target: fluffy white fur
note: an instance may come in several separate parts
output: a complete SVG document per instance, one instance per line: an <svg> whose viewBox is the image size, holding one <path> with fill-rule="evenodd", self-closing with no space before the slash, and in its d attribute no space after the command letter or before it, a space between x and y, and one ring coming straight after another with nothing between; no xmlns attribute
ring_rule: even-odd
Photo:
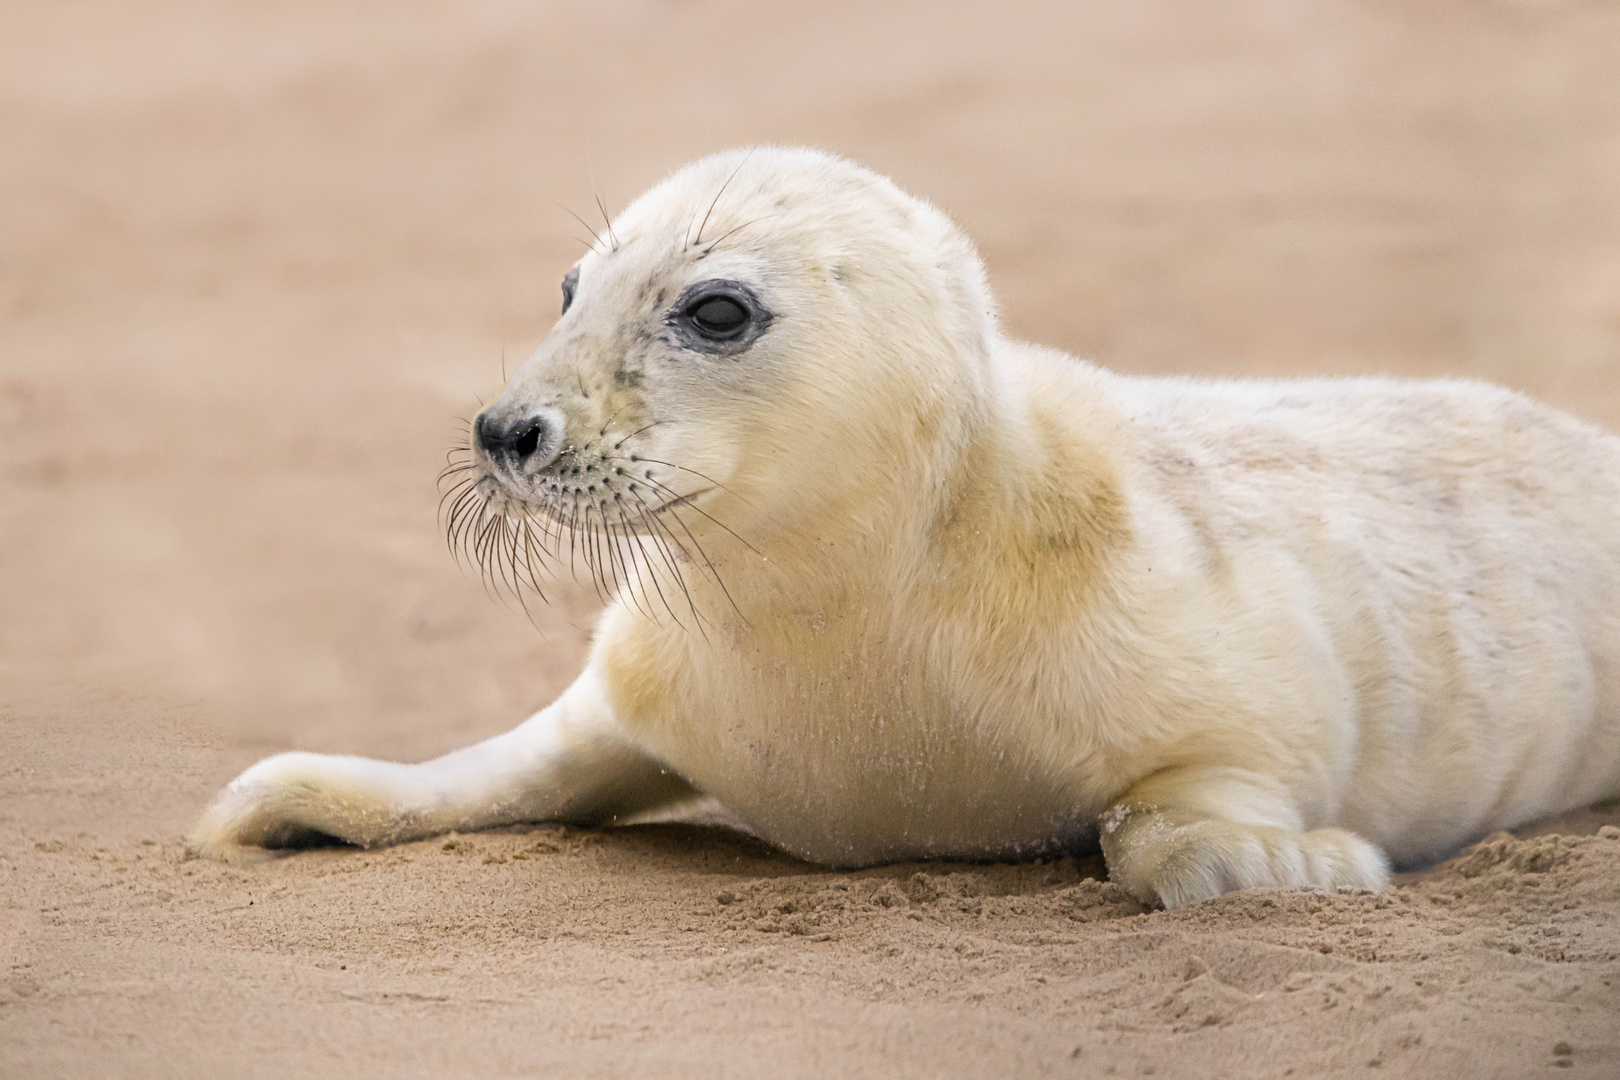
<svg viewBox="0 0 1620 1080"><path fill-rule="evenodd" d="M666 532L616 540L619 594L602 617L587 670L561 698L511 733L422 765L285 753L246 770L210 807L193 836L198 851L223 858L327 834L365 846L522 820L601 822L705 791L790 853L840 866L929 857L1015 857L1099 834L1113 876L1139 897L1171 906L1251 886L1382 887L1389 865L1438 857L1479 834L1620 793L1620 439L1512 393L1479 383L1358 380L1229 383L1119 377L1065 355L1003 338L973 246L942 214L854 164L812 151L761 149L706 158L664 181L613 222L614 240L581 260L577 299L491 410L546 415L565 435L521 468L479 457L480 496L504 513L549 512L581 525L580 508L689 497L661 513ZM669 333L668 308L687 286L714 278L747 283L775 316L766 334L734 356L692 352Z"/></svg>

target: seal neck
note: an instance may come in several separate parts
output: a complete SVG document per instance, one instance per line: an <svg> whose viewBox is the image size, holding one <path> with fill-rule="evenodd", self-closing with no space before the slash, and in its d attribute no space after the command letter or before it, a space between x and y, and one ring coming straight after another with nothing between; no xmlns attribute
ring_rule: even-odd
<svg viewBox="0 0 1620 1080"><path fill-rule="evenodd" d="M1118 420L1108 405L1103 384L1106 376L1093 366L1052 351L1005 341L992 357L983 417L971 427L927 516L921 549L928 553L918 577L964 598L987 589L1028 600L1013 609L1029 612L1079 603L1104 577L1130 539L1125 500L1109 446L1116 440Z"/></svg>

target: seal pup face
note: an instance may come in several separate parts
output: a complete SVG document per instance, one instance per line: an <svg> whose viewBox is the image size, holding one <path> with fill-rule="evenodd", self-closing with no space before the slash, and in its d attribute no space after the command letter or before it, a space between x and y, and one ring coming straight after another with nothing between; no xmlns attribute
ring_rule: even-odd
<svg viewBox="0 0 1620 1080"><path fill-rule="evenodd" d="M531 542L516 533L533 522L542 549L560 557L566 548L602 562L604 584L622 584L639 573L635 555L603 549L637 537L649 568L749 548L758 556L809 519L871 522L879 503L923 478L942 447L958 438L982 389L994 314L972 246L942 214L857 165L815 151L759 148L716 155L679 171L631 205L562 281L563 308L556 326L474 424L469 472L450 515L452 536L476 551ZM518 524L511 533L477 512L486 507Z"/></svg>

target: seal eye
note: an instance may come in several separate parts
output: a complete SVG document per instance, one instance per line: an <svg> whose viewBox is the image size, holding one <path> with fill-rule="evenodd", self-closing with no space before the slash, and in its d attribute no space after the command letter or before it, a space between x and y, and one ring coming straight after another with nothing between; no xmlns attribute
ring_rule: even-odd
<svg viewBox="0 0 1620 1080"><path fill-rule="evenodd" d="M750 286L740 281L714 279L694 284L686 289L664 317L676 343L687 350L718 355L736 355L746 350L770 328L774 317Z"/></svg>
<svg viewBox="0 0 1620 1080"><path fill-rule="evenodd" d="M738 301L726 296L712 296L699 299L697 303L688 309L688 316L696 328L707 337L716 340L728 340L738 334L748 321L749 313Z"/></svg>
<svg viewBox="0 0 1620 1080"><path fill-rule="evenodd" d="M579 277L579 271L577 267L570 270L565 276L562 282L562 290L563 296L562 313L566 314L572 304Z"/></svg>

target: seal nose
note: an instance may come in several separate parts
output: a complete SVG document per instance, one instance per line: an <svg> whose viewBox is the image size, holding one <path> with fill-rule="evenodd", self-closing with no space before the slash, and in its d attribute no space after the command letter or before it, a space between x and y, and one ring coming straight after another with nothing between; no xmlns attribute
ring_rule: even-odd
<svg viewBox="0 0 1620 1080"><path fill-rule="evenodd" d="M492 457L508 453L521 462L533 455L546 438L547 428L544 418L537 416L523 418L504 428L487 412L479 416L476 423L476 435L480 445Z"/></svg>

